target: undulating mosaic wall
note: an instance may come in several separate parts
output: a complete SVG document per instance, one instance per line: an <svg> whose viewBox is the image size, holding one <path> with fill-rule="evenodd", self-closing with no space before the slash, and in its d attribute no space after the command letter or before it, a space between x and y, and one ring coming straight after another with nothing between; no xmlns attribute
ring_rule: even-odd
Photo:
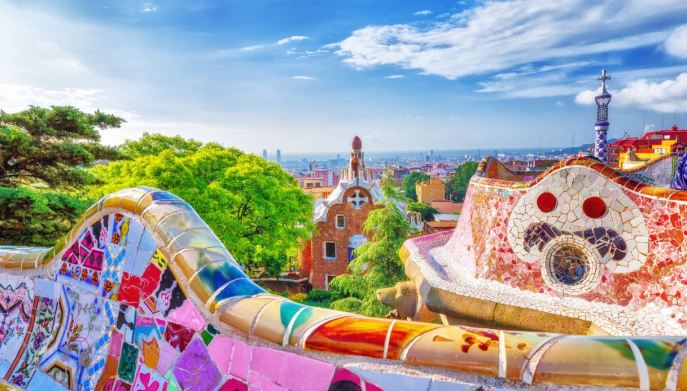
<svg viewBox="0 0 687 391"><path fill-rule="evenodd" d="M220 334L188 298L168 265L169 261L150 231L128 213L107 213L84 227L57 259L44 267L25 273L4 270L0 285L0 375L6 385L38 390L65 388L85 390L240 390L250 388L276 390L328 389L331 384L354 384L374 391L379 388L349 371L326 362L268 348L250 345L240 338ZM224 289L213 298L219 301L229 296L261 294L265 292L245 277L238 268L224 259L225 263L200 269L197 277ZM42 254L47 250L5 247L0 250L5 259L18 261L20 269L28 254ZM180 229L194 220L176 219Z"/></svg>
<svg viewBox="0 0 687 391"><path fill-rule="evenodd" d="M675 175L679 158L679 156L664 156L635 169L623 170L624 175L642 183L653 186L666 187L670 187L672 181Z"/></svg>
<svg viewBox="0 0 687 391"><path fill-rule="evenodd" d="M14 387L23 389L192 390L462 390L477 385L498 389L529 385L550 390L566 384L653 389L681 389L687 386L687 340L683 337L583 337L543 333L508 331L365 317L296 303L267 293L250 281L208 227L186 203L166 192L137 187L108 196L86 212L83 222L52 250L0 246L0 388Z"/></svg>
<svg viewBox="0 0 687 391"><path fill-rule="evenodd" d="M647 186L625 177L590 159L574 159L554 167L532 182L516 182L488 176L484 167L483 177L475 177L470 186L456 232L437 254L452 264L451 270L479 280L490 281L509 287L555 298L574 298L579 305L574 317L583 316L588 303L598 303L606 306L588 306L595 310L602 309L609 316L641 310L662 316L663 321L628 317L616 321L627 325L623 332L641 334L638 330L653 321L664 323L654 328L649 327L643 332L687 334L687 298L683 296L687 282L687 242L683 239L687 229L687 195L682 192ZM546 312L554 308L538 307Z"/></svg>

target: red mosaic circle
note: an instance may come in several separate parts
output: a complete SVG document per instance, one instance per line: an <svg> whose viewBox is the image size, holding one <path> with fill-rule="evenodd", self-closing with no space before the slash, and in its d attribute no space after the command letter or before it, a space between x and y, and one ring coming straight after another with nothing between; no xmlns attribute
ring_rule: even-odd
<svg viewBox="0 0 687 391"><path fill-rule="evenodd" d="M607 207L604 201L599 197L594 196L586 199L583 203L583 211L588 217L593 218L599 218L605 215L606 211L607 211Z"/></svg>
<svg viewBox="0 0 687 391"><path fill-rule="evenodd" d="M556 196L549 192L543 192L538 196L537 201L537 205L540 210L545 213L551 212L557 205L557 201Z"/></svg>

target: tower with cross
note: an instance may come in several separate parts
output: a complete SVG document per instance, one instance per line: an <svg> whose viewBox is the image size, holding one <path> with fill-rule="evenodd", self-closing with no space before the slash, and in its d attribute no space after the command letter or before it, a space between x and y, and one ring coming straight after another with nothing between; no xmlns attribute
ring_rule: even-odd
<svg viewBox="0 0 687 391"><path fill-rule="evenodd" d="M594 156L603 162L607 162L607 134L609 126L608 117L608 106L611 100L611 94L609 94L606 88L606 80L611 79L611 76L606 73L606 69L603 69L600 76L597 78L602 84L601 94L595 97L595 101L597 106L597 116L595 126L595 131L596 135L595 142Z"/></svg>
<svg viewBox="0 0 687 391"><path fill-rule="evenodd" d="M342 170L340 180L327 199L316 201L313 221L318 234L312 236L311 240L305 242L299 254L299 263L302 277L306 277L314 289L328 289L330 282L335 276L349 272L349 264L355 257L355 250L369 239L370 234L365 232L364 225L371 211L384 207L382 202L385 197L379 185L365 166L365 155L362 149L362 140L357 136L352 139L350 158L347 166ZM405 204L394 202L400 211L405 214Z"/></svg>

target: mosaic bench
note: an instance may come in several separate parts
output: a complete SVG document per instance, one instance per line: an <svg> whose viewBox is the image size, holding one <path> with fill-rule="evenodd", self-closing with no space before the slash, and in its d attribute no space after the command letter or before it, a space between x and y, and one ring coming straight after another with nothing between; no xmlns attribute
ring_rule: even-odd
<svg viewBox="0 0 687 391"><path fill-rule="evenodd" d="M687 389L685 337L593 337L479 328L366 317L296 303L267 293L251 281L208 227L188 204L165 191L135 187L105 197L86 212L80 223L53 248L0 247L0 389L213 390L444 390L536 388L560 390L562 386L633 387L644 389Z"/></svg>

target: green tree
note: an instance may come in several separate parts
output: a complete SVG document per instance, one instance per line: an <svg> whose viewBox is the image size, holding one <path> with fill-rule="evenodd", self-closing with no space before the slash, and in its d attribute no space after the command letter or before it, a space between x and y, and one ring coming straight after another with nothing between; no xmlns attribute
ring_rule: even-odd
<svg viewBox="0 0 687 391"><path fill-rule="evenodd" d="M92 114L85 113L73 107L65 106L54 106L48 109L33 106L26 110L12 114L0 112L0 187L15 187L21 185L46 186L56 189L76 189L92 181L93 177L80 168L100 159L118 159L120 155L116 148L100 145L100 130L119 126L124 122L121 118L98 111Z"/></svg>
<svg viewBox="0 0 687 391"><path fill-rule="evenodd" d="M456 168L454 176L448 181L446 188L446 198L458 202L462 202L464 200L470 180L475 173L478 167L478 162L466 162Z"/></svg>
<svg viewBox="0 0 687 391"><path fill-rule="evenodd" d="M332 308L348 310L371 316L383 316L389 311L389 307L379 302L376 298L375 290L390 286L405 279L403 265L398 253L403 243L413 230L397 206L399 200L390 196L396 194L389 184L388 179L384 179L382 184L386 197L383 208L376 209L370 212L364 224L363 228L366 235L371 235L371 240L354 250L355 258L348 266L352 273L338 276L332 280L331 285L332 295L338 299L331 304Z"/></svg>
<svg viewBox="0 0 687 391"><path fill-rule="evenodd" d="M263 272L276 277L287 265L289 257L296 256L302 239L307 238L312 230L312 199L300 189L296 180L278 165L264 160L252 154L246 154L234 148L225 148L215 144L203 145L195 151L180 152L172 149L165 149L157 155L143 155L133 159L93 167L90 171L105 183L87 188L87 196L99 197L124 188L139 186L148 186L167 190L188 202L198 213L239 262L243 264L252 276Z"/></svg>
<svg viewBox="0 0 687 391"><path fill-rule="evenodd" d="M160 134L151 134L145 131L139 140L126 140L123 144L121 148L124 154L131 158L135 158L148 155L157 155L163 151L168 150L178 155L182 155L191 152L196 152L204 143L194 139L186 139L180 136L167 136Z"/></svg>
<svg viewBox="0 0 687 391"><path fill-rule="evenodd" d="M53 192L41 191L21 186L16 188L0 187L0 240L0 244L9 245L18 245L51 246L63 235L71 229L85 209L90 206L90 202L71 195Z"/></svg>
<svg viewBox="0 0 687 391"><path fill-rule="evenodd" d="M54 106L50 108L31 107L26 110L11 114L0 111L0 244L29 245L51 245L69 230L90 203L70 193L96 179L81 167L85 167L98 159L118 159L120 155L117 149L100 145L100 130L119 127L123 121L121 118L98 111L94 113L85 113L75 108L66 106Z"/></svg>
<svg viewBox="0 0 687 391"><path fill-rule="evenodd" d="M434 219L433 215L439 212L436 209L426 204L418 202L410 202L408 205L408 211L421 213L420 214L423 221L433 221Z"/></svg>
<svg viewBox="0 0 687 391"><path fill-rule="evenodd" d="M416 184L419 181L427 181L431 178L428 174L421 172L412 172L404 178L402 184L402 188L406 198L412 201L417 201Z"/></svg>

